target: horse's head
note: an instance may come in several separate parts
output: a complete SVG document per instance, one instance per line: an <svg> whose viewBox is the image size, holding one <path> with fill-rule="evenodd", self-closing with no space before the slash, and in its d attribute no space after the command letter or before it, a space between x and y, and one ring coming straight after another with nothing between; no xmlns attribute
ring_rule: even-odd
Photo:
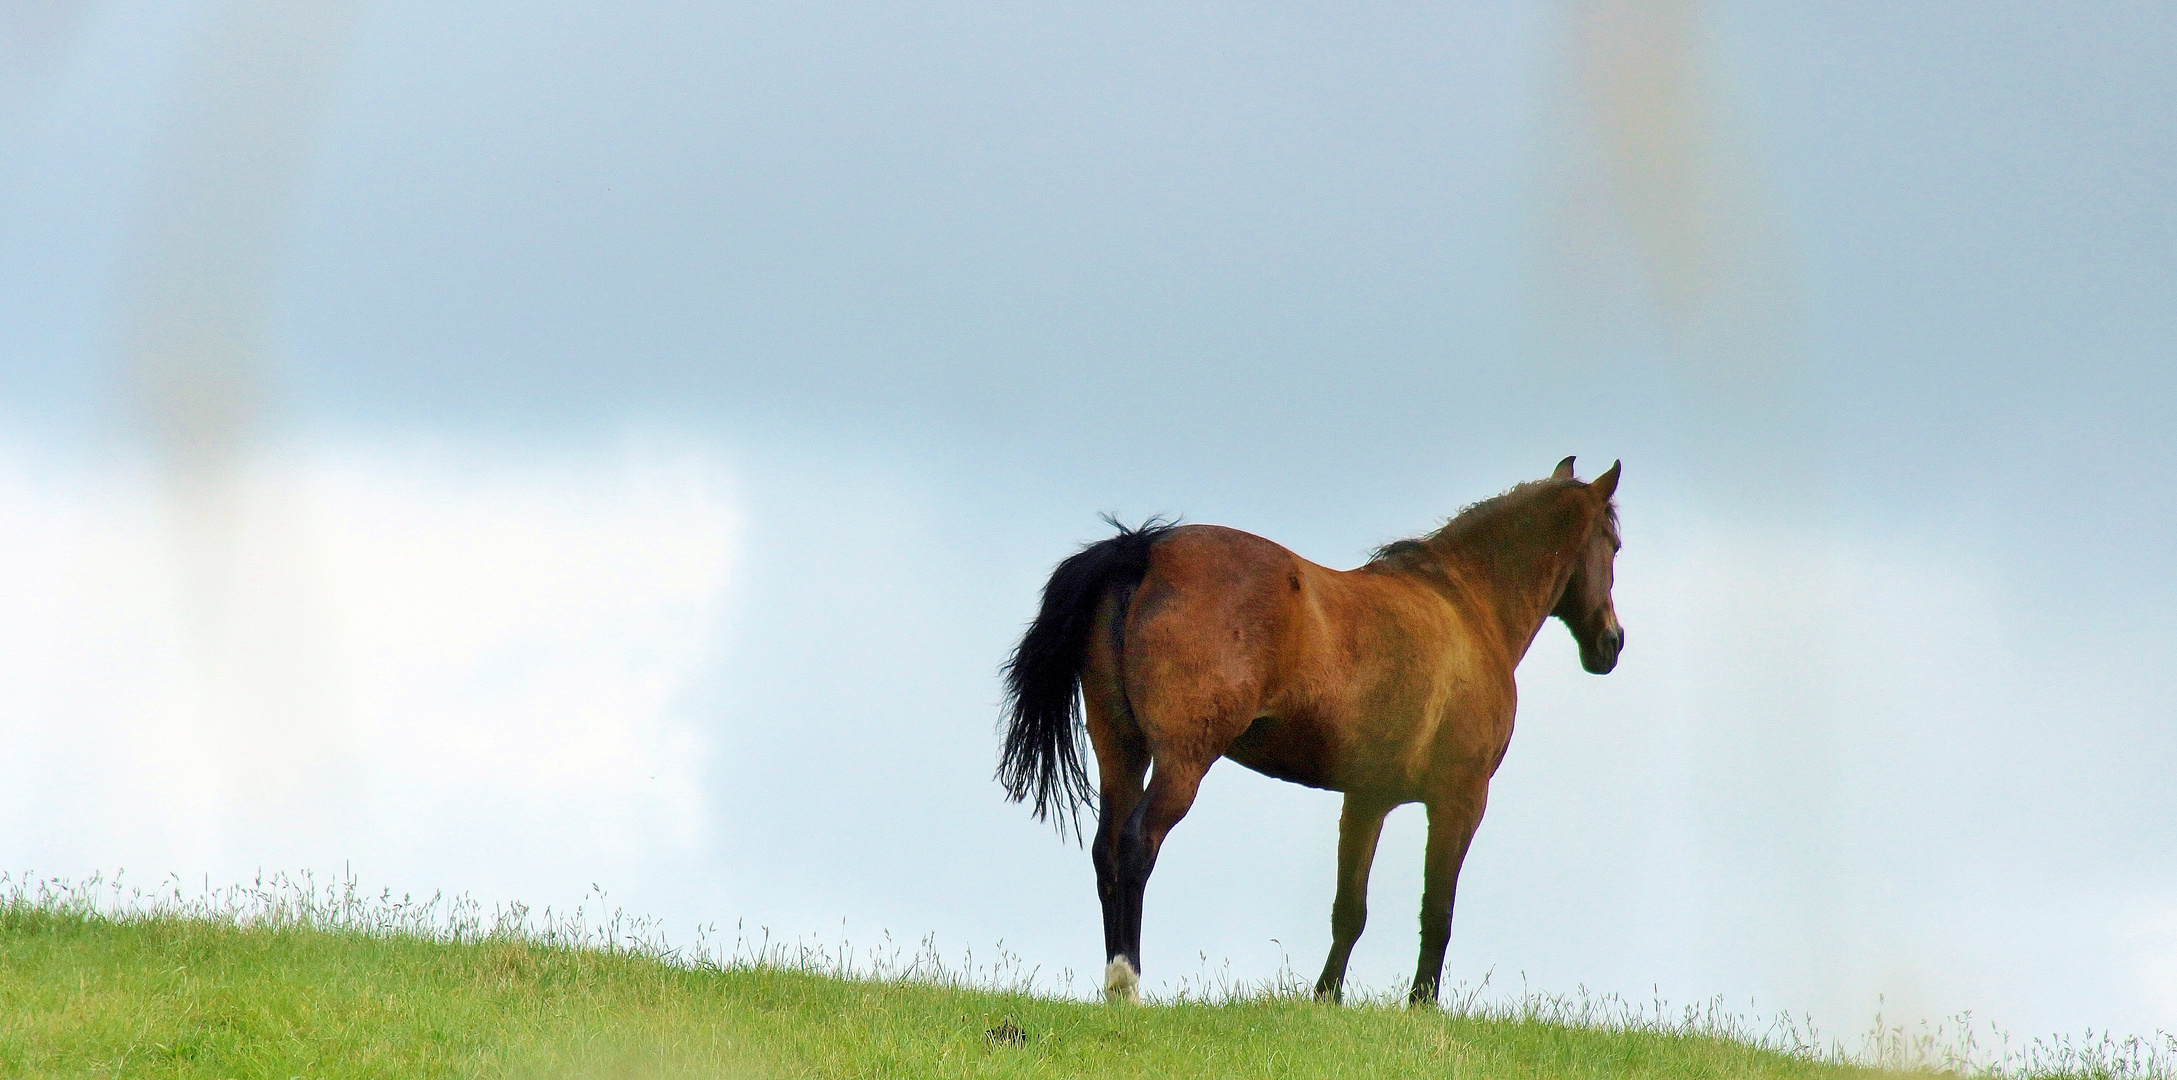
<svg viewBox="0 0 2177 1080"><path fill-rule="evenodd" d="M1621 462L1586 485L1574 485L1591 504L1585 540L1574 552L1575 564L1568 584L1552 614L1563 621L1578 643L1583 669L1596 675L1612 671L1624 646L1624 631L1615 613L1612 595L1615 556L1620 546L1616 513L1612 500L1620 475ZM1555 477L1571 480L1573 459L1568 457L1558 467Z"/></svg>

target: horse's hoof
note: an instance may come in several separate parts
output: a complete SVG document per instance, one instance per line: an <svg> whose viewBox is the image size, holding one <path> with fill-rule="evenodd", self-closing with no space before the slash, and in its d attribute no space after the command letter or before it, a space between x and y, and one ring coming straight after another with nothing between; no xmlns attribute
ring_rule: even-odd
<svg viewBox="0 0 2177 1080"><path fill-rule="evenodd" d="M1104 993L1107 1004L1140 1004L1139 975L1127 959L1123 956L1113 958L1107 966Z"/></svg>

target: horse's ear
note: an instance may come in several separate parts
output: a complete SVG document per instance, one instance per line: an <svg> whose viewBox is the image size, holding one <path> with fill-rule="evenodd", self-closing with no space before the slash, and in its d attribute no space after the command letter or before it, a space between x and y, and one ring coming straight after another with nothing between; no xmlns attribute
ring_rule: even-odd
<svg viewBox="0 0 2177 1080"><path fill-rule="evenodd" d="M1561 480L1573 478L1574 474L1574 464L1575 456L1568 456L1557 465L1550 479Z"/></svg>
<svg viewBox="0 0 2177 1080"><path fill-rule="evenodd" d="M1615 460L1611 467L1589 484L1589 488L1605 501L1611 498L1618 484L1622 462Z"/></svg>

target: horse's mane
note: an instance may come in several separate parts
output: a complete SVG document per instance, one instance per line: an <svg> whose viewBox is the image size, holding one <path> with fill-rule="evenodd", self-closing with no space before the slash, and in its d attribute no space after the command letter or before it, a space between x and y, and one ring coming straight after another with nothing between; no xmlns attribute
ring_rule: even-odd
<svg viewBox="0 0 2177 1080"><path fill-rule="evenodd" d="M1468 505L1437 529L1427 535L1393 541L1377 548L1371 554L1370 563L1399 563L1411 556L1457 549L1476 542L1487 542L1511 518L1547 493L1582 483L1572 478L1547 478L1520 483L1500 494ZM1618 527L1617 508L1614 498L1605 509L1607 522L1614 535Z"/></svg>

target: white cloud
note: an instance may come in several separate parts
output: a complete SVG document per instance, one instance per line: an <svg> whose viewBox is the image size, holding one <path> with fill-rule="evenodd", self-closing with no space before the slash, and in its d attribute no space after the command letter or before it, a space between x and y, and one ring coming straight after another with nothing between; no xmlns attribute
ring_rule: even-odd
<svg viewBox="0 0 2177 1080"><path fill-rule="evenodd" d="M227 486L196 484L196 503L169 504L153 471L66 463L21 451L0 456L0 669L10 693L0 704L0 807L14 869L239 875L265 869L335 868L352 859L376 881L535 898L567 895L566 870L596 880L689 856L704 839L706 740L688 697L716 660L736 520L722 467L706 454L661 452L519 460L461 451L348 449L261 460Z"/></svg>

